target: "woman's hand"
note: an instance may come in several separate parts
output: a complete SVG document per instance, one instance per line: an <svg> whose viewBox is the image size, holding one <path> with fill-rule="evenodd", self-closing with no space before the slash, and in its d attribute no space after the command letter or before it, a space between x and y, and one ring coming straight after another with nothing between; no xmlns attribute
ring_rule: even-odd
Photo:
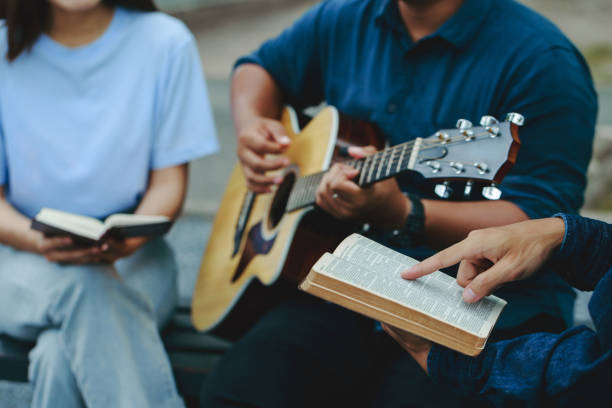
<svg viewBox="0 0 612 408"><path fill-rule="evenodd" d="M101 252L100 248L96 246L82 247L84 246L76 246L73 240L69 237L52 237L48 238L41 234L39 239L38 239L35 252L45 257L50 262L65 264L73 264L77 265L98 263L102 262L100 256Z"/></svg>
<svg viewBox="0 0 612 408"><path fill-rule="evenodd" d="M129 238L124 240L112 239L106 240L100 247L100 260L103 262L112 264L118 260L127 257L131 255L144 245L148 240L144 238Z"/></svg>
<svg viewBox="0 0 612 408"><path fill-rule="evenodd" d="M549 218L521 222L501 227L488 228L471 232L466 239L434 255L402 273L404 279L414 279L460 262L457 278L457 283L464 288L463 297L466 302L472 303L491 293L503 283L524 279L534 274L544 263L563 240L565 229L563 220L559 218Z"/></svg>
<svg viewBox="0 0 612 408"><path fill-rule="evenodd" d="M39 253L44 256L49 261L64 264L72 264L76 265L106 263L113 264L120 259L131 255L147 242L147 239L141 238L132 238L124 240L112 239L105 240L100 246L80 247L74 245L72 239L63 237L64 238L43 238L39 246Z"/></svg>

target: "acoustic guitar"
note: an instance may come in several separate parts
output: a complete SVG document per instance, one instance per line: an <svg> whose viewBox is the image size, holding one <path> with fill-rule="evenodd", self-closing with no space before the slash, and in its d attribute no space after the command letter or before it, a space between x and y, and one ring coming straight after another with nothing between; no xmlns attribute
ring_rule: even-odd
<svg viewBox="0 0 612 408"><path fill-rule="evenodd" d="M472 196L476 190L488 199L499 199L500 193L496 186L515 162L519 145L518 128L523 122L522 115L511 113L503 123L490 116L484 116L478 128L462 118L455 129L441 130L430 136L383 149L384 140L374 126L340 115L334 107L326 107L301 130L296 112L290 108L285 108L280 119L291 139L291 144L285 153L292 165L282 170L283 180L272 193L254 194L247 189L240 164L235 165L213 224L211 236L204 254L192 302L192 322L198 330L212 330L226 318L251 281L258 279L263 285L271 285L281 277L300 282L323 252L332 249L353 230L346 223L336 220L315 206L316 190L326 171L334 161L343 161L361 171L354 181L363 187L406 172L419 172L425 179L436 183L435 192L443 198L453 199ZM361 159L347 160L347 152L350 145L375 145L379 152ZM456 187L458 180L463 184L461 190Z"/></svg>

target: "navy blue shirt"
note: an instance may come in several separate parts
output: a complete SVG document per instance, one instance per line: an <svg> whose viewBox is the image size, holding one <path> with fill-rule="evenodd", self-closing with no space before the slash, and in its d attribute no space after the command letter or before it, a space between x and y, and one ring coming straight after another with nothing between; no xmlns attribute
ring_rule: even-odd
<svg viewBox="0 0 612 408"><path fill-rule="evenodd" d="M546 19L516 2L508 0L466 0L458 12L434 33L414 43L401 20L396 0L327 0L316 5L291 27L262 45L260 49L236 62L259 64L270 73L282 90L287 102L300 108L325 101L347 115L372 122L380 128L392 144L430 135L439 129L453 127L459 117L477 122L485 113L503 119L507 112L519 112L526 117L526 125L520 129L521 147L516 164L501 185L503 199L515 203L531 218L543 217L561 211L575 214L582 204L586 170L591 154L597 107L597 101L589 71L581 55L560 31ZM507 299L520 297L524 302L511 302L500 318L499 327L513 326L540 312L562 317L571 324L573 292L559 277L541 275L530 282L509 285L497 294ZM411 248L406 253L418 258L430 255L433 251ZM401 186L412 190L416 186Z"/></svg>
<svg viewBox="0 0 612 408"><path fill-rule="evenodd" d="M566 228L564 241L553 262L564 265L563 274L576 287L583 290L595 290L589 304L589 309L596 331L583 326L572 328L558 335L543 333L524 336L511 340L489 344L477 358L473 359L436 345L432 347L428 360L429 373L434 381L456 391L458 395L471 396L479 395L497 406L540 406L595 407L612 406L612 310L612 225L571 215L562 215Z"/></svg>

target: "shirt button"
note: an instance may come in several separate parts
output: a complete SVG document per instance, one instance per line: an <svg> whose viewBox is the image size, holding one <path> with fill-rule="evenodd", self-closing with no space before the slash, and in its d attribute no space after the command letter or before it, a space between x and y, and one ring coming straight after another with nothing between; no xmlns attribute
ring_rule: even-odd
<svg viewBox="0 0 612 408"><path fill-rule="evenodd" d="M387 112L391 114L396 112L398 107L397 106L397 105L393 103L389 103L387 106Z"/></svg>

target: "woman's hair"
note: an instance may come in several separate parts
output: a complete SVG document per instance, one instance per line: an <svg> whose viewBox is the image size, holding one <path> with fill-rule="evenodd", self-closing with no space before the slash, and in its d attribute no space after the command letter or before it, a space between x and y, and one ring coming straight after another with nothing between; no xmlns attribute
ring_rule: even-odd
<svg viewBox="0 0 612 408"><path fill-rule="evenodd" d="M7 28L8 50L6 57L9 61L15 60L23 51L32 47L40 35L51 26L51 20L50 5L48 0L0 0L0 19L5 20L5 24ZM154 11L157 9L152 0L103 0L104 3L110 6L121 6L127 8L145 11Z"/></svg>

